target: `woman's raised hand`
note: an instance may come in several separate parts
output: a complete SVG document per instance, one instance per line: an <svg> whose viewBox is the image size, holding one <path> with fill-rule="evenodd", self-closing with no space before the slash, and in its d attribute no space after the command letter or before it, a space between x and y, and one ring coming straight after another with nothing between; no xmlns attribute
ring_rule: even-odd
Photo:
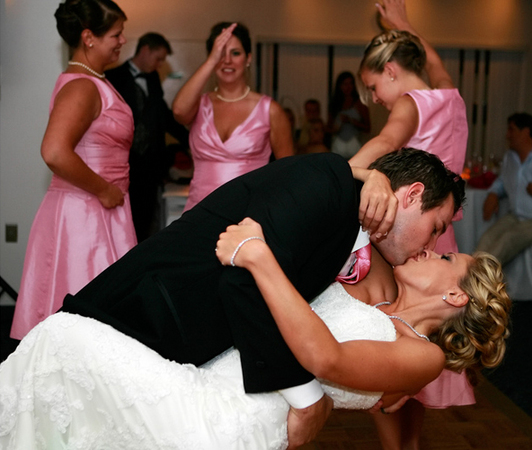
<svg viewBox="0 0 532 450"><path fill-rule="evenodd" d="M381 2L375 4L381 16L382 25L388 29L394 29L410 31L411 26L408 20L406 11L405 0L381 0Z"/></svg>
<svg viewBox="0 0 532 450"><path fill-rule="evenodd" d="M226 231L220 234L216 249L216 254L222 265L231 265L232 263L236 266L245 268L248 262L252 262L254 258L259 256L257 251L260 245L266 247L261 225L250 218L245 218L237 225L232 225L227 227ZM245 240L250 238L254 238L248 241L244 244L242 244Z"/></svg>
<svg viewBox="0 0 532 450"><path fill-rule="evenodd" d="M224 49L232 35L233 30L237 27L237 23L233 23L227 28L223 29L221 33L217 36L213 44L213 46L208 58L213 60L217 65L221 61L224 55Z"/></svg>
<svg viewBox="0 0 532 450"><path fill-rule="evenodd" d="M380 14L382 19L381 23L385 28L406 31L418 37L421 41L425 49L427 56L427 61L425 67L429 80L430 87L433 89L450 89L454 88L454 82L444 66L440 57L434 48L421 36L417 32L409 22L406 11L405 0L382 0L376 6Z"/></svg>

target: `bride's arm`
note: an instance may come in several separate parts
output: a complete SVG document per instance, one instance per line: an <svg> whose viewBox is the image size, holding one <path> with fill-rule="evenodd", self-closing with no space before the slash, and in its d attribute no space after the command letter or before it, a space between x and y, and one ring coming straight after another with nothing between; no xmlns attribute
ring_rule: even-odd
<svg viewBox="0 0 532 450"><path fill-rule="evenodd" d="M232 258L234 264L245 268L251 272L286 342L302 366L318 377L326 379L351 388L374 391L414 393L437 376L443 368L444 356L437 346L417 339L401 337L396 342L362 341L350 341L340 344L330 332L326 325L313 311L285 275L267 244L257 239L248 240L233 257L235 249L245 239L251 236L263 237L260 225L250 219L245 219L240 225L230 226L226 232L221 234L217 246L217 256L223 264L229 265Z"/></svg>

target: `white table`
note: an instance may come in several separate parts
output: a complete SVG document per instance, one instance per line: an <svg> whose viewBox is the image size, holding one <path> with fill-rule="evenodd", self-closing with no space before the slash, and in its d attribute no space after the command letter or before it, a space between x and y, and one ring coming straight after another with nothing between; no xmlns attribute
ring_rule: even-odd
<svg viewBox="0 0 532 450"><path fill-rule="evenodd" d="M500 215L505 214L508 210L509 205L507 200L500 201L500 209L498 214L493 216L489 221L484 221L482 215L484 201L487 195L487 190L466 187L466 203L463 209L463 220L453 223L456 239L460 252L471 254L473 253L481 236L497 219ZM532 300L532 247L524 252L504 267L504 271L508 286L508 291L512 300Z"/></svg>

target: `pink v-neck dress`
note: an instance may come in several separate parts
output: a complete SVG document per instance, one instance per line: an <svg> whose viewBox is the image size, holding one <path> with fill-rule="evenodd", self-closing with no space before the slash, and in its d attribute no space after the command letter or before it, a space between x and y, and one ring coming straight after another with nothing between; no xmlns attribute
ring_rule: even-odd
<svg viewBox="0 0 532 450"><path fill-rule="evenodd" d="M101 99L101 113L92 123L74 150L90 168L106 180L119 187L125 195L124 205L111 209L104 208L95 196L73 185L54 174L34 220L29 237L20 289L16 305L11 333L12 338L21 339L37 324L60 308L67 293L74 294L102 271L136 245L136 237L133 225L128 192L129 180L129 169L128 158L133 136L133 118L130 108L107 82L84 74L63 73L58 78L51 98L50 112L53 108L55 97L64 85L73 79L88 78L97 86Z"/></svg>
<svg viewBox="0 0 532 450"><path fill-rule="evenodd" d="M270 111L271 97L262 96L250 115L237 127L226 141L222 142L214 123L213 106L208 94L202 94L199 109L195 120L190 128L189 142L194 164L194 172L190 187L189 196L184 211L190 209L221 185L239 176L261 167L267 164L271 155L270 134Z"/></svg>
<svg viewBox="0 0 532 450"><path fill-rule="evenodd" d="M406 146L427 151L438 156L450 170L461 175L465 160L468 134L468 130L465 104L457 89L435 89L433 90L415 90L407 93L416 103L419 114L419 123L417 131ZM467 379L465 372L459 373L444 370L441 375L419 392L414 398L419 401L426 407L438 409L454 405L467 405L476 403L473 390ZM435 250L437 253L458 252L453 226L449 226L446 232L438 240ZM452 220L459 220L463 217L460 210Z"/></svg>

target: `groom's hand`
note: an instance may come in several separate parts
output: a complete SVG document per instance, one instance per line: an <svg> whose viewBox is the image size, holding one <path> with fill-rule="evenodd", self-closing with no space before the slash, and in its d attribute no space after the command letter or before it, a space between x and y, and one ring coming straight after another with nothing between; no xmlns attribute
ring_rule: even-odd
<svg viewBox="0 0 532 450"><path fill-rule="evenodd" d="M332 399L325 394L319 401L308 407L303 409L290 408L288 419L288 435L289 445L288 450L293 449L312 441L325 424L331 412L333 405Z"/></svg>
<svg viewBox="0 0 532 450"><path fill-rule="evenodd" d="M364 181L360 196L359 215L359 219L363 230L366 230L379 241L387 236L388 233L393 226L399 202L392 189L390 181L384 174L376 170L369 170L370 175ZM354 174L356 168L352 168Z"/></svg>

